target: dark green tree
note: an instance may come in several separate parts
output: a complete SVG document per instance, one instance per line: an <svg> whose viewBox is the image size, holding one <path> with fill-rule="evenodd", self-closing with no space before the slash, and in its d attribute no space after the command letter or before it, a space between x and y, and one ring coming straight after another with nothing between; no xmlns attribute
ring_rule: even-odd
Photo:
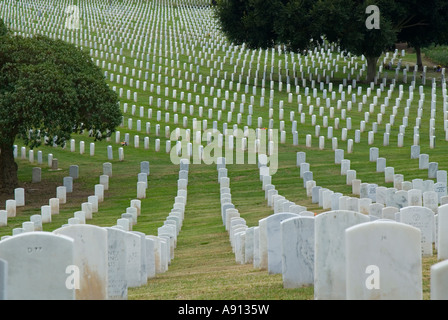
<svg viewBox="0 0 448 320"><path fill-rule="evenodd" d="M231 42L238 44L244 43L248 48L269 48L279 44L286 45L287 49L292 50L304 50L308 48L313 37L320 39L320 35L316 33L312 17L309 14L314 1L308 0L292 0L288 1L272 0L222 0L217 3L215 10L215 16L216 16L224 33Z"/></svg>
<svg viewBox="0 0 448 320"><path fill-rule="evenodd" d="M0 20L0 37L3 36L7 35L8 31L8 30L3 20L1 18Z"/></svg>
<svg viewBox="0 0 448 320"><path fill-rule="evenodd" d="M94 65L89 55L70 44L59 40L52 40L42 36L26 37L6 35L0 38L0 191L9 192L18 185L17 168L13 154L14 140L19 136L31 149L43 143L64 145L73 133L79 133L91 130L96 140L109 136L120 123L121 117L117 94L108 87L101 69Z"/></svg>
<svg viewBox="0 0 448 320"><path fill-rule="evenodd" d="M403 42L407 42L409 46L414 48L416 53L416 63L421 71L423 67L421 49L433 45L444 45L448 44L448 1L444 0L437 0L419 1L415 0L406 2L409 14L402 23L403 25L398 35L398 39Z"/></svg>
<svg viewBox="0 0 448 320"><path fill-rule="evenodd" d="M356 55L365 55L367 62L367 82L373 82L376 72L378 59L384 51L392 48L397 40L397 36L399 24L406 16L406 7L402 6L400 1L385 0L371 1L329 0L318 0L313 10L313 14L319 21L318 25L321 33L325 35L330 42L335 42L339 44L343 50L346 50ZM370 12L366 14L366 10L369 5L375 5L379 10L379 24L378 28L371 28L367 26L366 21L370 16Z"/></svg>
<svg viewBox="0 0 448 320"><path fill-rule="evenodd" d="M429 42L444 43L448 37L446 16L448 13L446 0L431 0L429 3L415 0L319 0L315 1L301 0L220 0L217 7L216 15L220 22L223 31L230 41L240 44L245 43L250 47L272 47L278 44L285 44L290 50L304 50L308 48L311 39L318 40L323 36L329 41L336 43L344 50L356 55L364 55L367 60L367 82L373 81L376 74L378 59L384 51L393 49L396 42L404 39L425 45ZM366 9L373 4L378 10L378 27L372 27L368 25L367 21L373 14ZM425 22L425 28L421 32L421 37L417 38L416 27L421 27L423 17Z"/></svg>

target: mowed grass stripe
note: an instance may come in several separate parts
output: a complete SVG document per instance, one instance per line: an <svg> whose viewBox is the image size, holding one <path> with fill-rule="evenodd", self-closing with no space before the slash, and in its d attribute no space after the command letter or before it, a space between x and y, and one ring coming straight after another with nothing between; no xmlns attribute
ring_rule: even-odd
<svg viewBox="0 0 448 320"><path fill-rule="evenodd" d="M269 275L266 270L255 270L251 264L242 265L235 262L235 257L232 251L228 235L222 223L219 192L219 184L217 180L217 171L215 165L201 166L190 165L188 192L188 202L186 207L184 224L178 238L175 255L167 272L158 275L145 286L129 289L129 299L312 299L312 288L289 290L283 290L281 275ZM270 207L258 205L264 201L264 192L260 192L261 184L255 188L253 179L257 177L258 172L252 164L250 170L244 170L242 165L240 170L253 172L244 179L231 179L232 201L240 212L241 216L247 220L249 226L254 226L258 224L258 220L272 213ZM228 177L242 173L237 170L229 170ZM210 179L201 179L205 173ZM252 200L256 200L255 206Z"/></svg>

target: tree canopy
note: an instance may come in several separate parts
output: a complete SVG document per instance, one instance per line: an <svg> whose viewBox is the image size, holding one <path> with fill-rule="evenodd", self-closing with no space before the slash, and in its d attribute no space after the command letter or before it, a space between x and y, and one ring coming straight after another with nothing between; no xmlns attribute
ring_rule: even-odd
<svg viewBox="0 0 448 320"><path fill-rule="evenodd" d="M13 143L19 135L31 149L43 143L49 144L64 145L73 133L80 133L84 130L91 131L96 140L110 135L121 121L121 114L116 93L108 87L101 69L94 64L89 55L73 45L60 40L54 40L41 36L27 37L6 35L0 38L0 189L11 190L17 183L16 165L13 158Z"/></svg>
<svg viewBox="0 0 448 320"><path fill-rule="evenodd" d="M406 3L409 7L408 11L411 13L403 23L403 26L398 34L398 39L403 42L407 42L409 46L415 48L417 55L417 64L421 70L423 65L420 49L432 45L441 45L448 44L448 1L444 0L433 0L429 1L410 1Z"/></svg>
<svg viewBox="0 0 448 320"><path fill-rule="evenodd" d="M316 31L312 18L309 14L314 1L308 0L293 0L289 1L269 0L228 0L224 1L219 1L216 7L216 16L220 22L222 30L231 41L238 44L244 43L250 48L268 48L280 44L286 45L289 50L304 50L308 48L311 40L314 36L320 39L320 35Z"/></svg>
<svg viewBox="0 0 448 320"><path fill-rule="evenodd" d="M301 0L251 0L247 1L239 0L223 0L218 2L216 15L220 22L222 30L229 40L238 44L246 43L250 47L270 47L280 44L285 44L289 50L307 50L311 39L320 40L321 36L325 37L328 41L336 43L343 49L357 55L364 55L367 59L368 68L367 77L368 82L373 81L376 71L377 60L383 52L393 47L397 41L407 41L412 45L424 47L432 43L441 44L448 44L448 3L444 0L430 0L425 2L414 0L367 0L363 1L343 0L319 0L315 1ZM373 4L378 10L379 28L369 28L366 23L369 17L369 12L365 10Z"/></svg>

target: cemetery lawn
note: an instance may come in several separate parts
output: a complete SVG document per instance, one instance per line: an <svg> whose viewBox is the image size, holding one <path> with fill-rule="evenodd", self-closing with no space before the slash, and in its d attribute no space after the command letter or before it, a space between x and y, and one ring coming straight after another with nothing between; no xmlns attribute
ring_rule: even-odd
<svg viewBox="0 0 448 320"><path fill-rule="evenodd" d="M176 61L177 49L160 46L154 55L150 54L149 67L136 68L149 73L147 90L107 79L110 85L122 89L121 108L128 104L128 111L123 113L123 125L117 128L121 133L121 141L128 132L131 144L124 147L124 161L119 161L117 149L122 145L115 143L115 135L108 141L95 142L95 156L89 156L89 144L94 140L86 134L73 136L76 142L76 150L42 146L36 149L43 152L43 165L20 158L21 139L16 140L19 152L17 160L20 186L25 188L25 206L17 208L16 217L8 219L8 225L0 228L0 236L10 235L34 214L40 214L42 205L47 205L49 199L56 196L56 189L69 174L69 165L79 165L79 178L74 181L73 193L67 193L67 203L60 206L60 213L52 216L52 222L43 225L44 231L53 231L66 223L94 191L105 162L112 162L113 173L103 202L99 204L99 210L87 223L105 227L113 227L137 194L137 179L141 161L150 161L150 169L146 198L141 201L141 214L132 230L155 236L172 209L177 192L179 165L174 165L165 150L164 126L169 126L170 131L182 126L182 117L188 116L188 128L192 129L192 119L207 120L210 129L213 121L217 121L217 128L221 130L232 100L242 63L235 72L228 55L219 75L217 59L226 56L219 46L214 46L216 53L211 59L211 48L202 48L203 43L213 39L204 36L210 31L220 41L220 33L212 28L192 33L187 37L201 36L200 45L189 47L189 54L213 63L201 65L198 73L203 76L202 82L191 80L195 59L181 53ZM183 225L178 237L173 259L167 271L149 279L147 285L128 289L129 300L163 299L214 300L308 300L313 299L313 287L294 289L283 289L281 274L271 275L265 270L254 269L251 264L237 264L221 216L218 176L216 164L189 164L188 195ZM272 183L281 195L317 214L325 211L308 198L296 162L296 152L304 151L317 185L354 198L351 187L346 184L346 177L340 174L340 165L335 164L331 139L325 138L325 148L319 149L319 136L326 136L327 132L317 106L318 97L325 116L329 114L322 91L316 81L317 95L312 97L311 80L306 82L321 133L316 134L316 127L312 125L301 79L299 83L305 121L301 123L294 83L290 86L294 99L289 103L283 74L283 91L279 90L277 68L273 74L273 113L274 128L279 128L279 103L283 101L286 141L278 146L278 170L272 177ZM371 115L359 142L354 143L353 153L347 153L347 141L341 140L341 132L347 123L333 99L334 117L341 119L339 127L334 129L334 137L338 138L338 148L345 150L344 158L351 161L351 169L356 170L356 179L390 189L394 183L385 183L384 173L376 173L376 163L368 161L370 147L379 147L379 157L387 158L387 167L394 167L396 174L403 174L405 182L418 178L428 180L428 170L419 170L418 159L410 159L410 150L413 143L413 128L416 122L421 80L417 79L413 100L410 106L403 147L398 147L397 141L410 83L404 84L399 81L390 93L390 104L385 110L372 144L368 143L367 132L371 130L390 87L394 72L389 70L387 82L373 111L369 113L369 105L379 89L378 83L362 110L357 109L362 96L357 96L357 101L347 113L353 124L347 135L347 139L355 139L355 131L365 119L367 113ZM257 226L259 220L272 214L273 210L267 204L256 164L227 164L232 200L248 227ZM429 71L426 85L421 87L425 97L420 127L420 154L430 154L430 161L438 163L439 170L448 170L447 144L444 129L440 80L437 85L435 128L435 147L430 149L431 78L441 76L429 70L434 66L427 61ZM258 78L251 129L257 127L257 117L263 117L262 127L268 127L270 80L266 81L265 107L260 106L261 82ZM245 93L247 69L245 69L230 126L235 123L243 92L246 99L240 129L245 126L249 99L252 93L253 79ZM351 58L332 52L332 59L338 58L339 69L331 80L337 100L342 98L338 88L354 63L349 66L347 73L342 73L343 66L348 66ZM430 267L437 262L437 254L434 250L434 256L422 258L423 298L430 299ZM395 124L391 126L389 145L383 145L383 137L402 83L404 89L400 107L396 109ZM277 67L280 60L285 61L286 54L262 50L258 56L262 64L267 54L266 70ZM231 96L219 121L216 113L222 106L212 107L218 86L222 91L229 90ZM127 60L119 65L130 70L134 69L135 52L118 41L116 45ZM293 146L290 116L292 110L298 125L299 145ZM113 28L96 21L98 39L106 40L101 35L110 33ZM51 171L45 161L51 152L58 160L60 170ZM42 167L42 183L31 183L32 167ZM126 28L128 34L141 29L139 24L142 17L137 16ZM115 64L115 60L103 58L97 55L92 57L97 64ZM200 22L208 28L211 15L208 9L195 9L209 20ZM177 15L174 21L156 20L170 27L177 26L181 15ZM180 91L192 95L192 102L180 101ZM14 198L14 194L0 194L0 204ZM308 79L312 70L308 59L304 70L304 78ZM408 54L402 62L412 65L416 55ZM136 101L125 96L128 89L138 94ZM113 160L107 159L107 148L111 144L113 148ZM84 140L86 152L80 155L79 142ZM311 147L305 145L305 134L311 134ZM133 144L135 135L139 135L140 148L135 148ZM149 150L143 147L144 136L150 138ZM364 96L369 85L358 82ZM160 139L160 152L154 150L155 139ZM151 122L151 133L145 133L145 122ZM348 93L341 109L346 110L347 102L351 99ZM232 72L235 76L232 89L228 88ZM141 120L142 130L136 131L136 120ZM166 34L150 34L155 39L162 39ZM187 112L180 112L182 102L187 104ZM225 71L227 77L223 87L219 87ZM160 136L155 135L156 123L160 125ZM174 123L173 114L179 114L179 123ZM204 105L204 114L199 116L198 108ZM144 107L144 116L139 116L139 106ZM364 64L360 57L354 57L354 62ZM212 119L207 117L208 109L213 109ZM223 48L227 50L231 46L223 40ZM157 111L162 113L161 121L156 120ZM335 119L328 117L328 124L333 126ZM130 118L134 120L132 129L127 125ZM148 108L152 109L152 119L147 116ZM214 80L215 93L209 94ZM152 93L148 87L152 82L155 87ZM166 123L164 116L169 112L171 116ZM130 110L132 105L137 107L134 115ZM213 73L208 84L204 78ZM177 98L173 98L173 89L177 89ZM352 80L359 72L359 68L352 74ZM191 81L191 88L186 88L186 81ZM194 105L194 112L190 114L188 108ZM203 103L205 96L208 100L208 107ZM183 87L179 88L179 80L183 80ZM182 10L173 5L172 11ZM31 30L42 26L33 24ZM167 96L164 91L166 87L170 90ZM201 100L195 104L195 95ZM159 97L163 103L157 107ZM160 85L160 94L155 93ZM124 19L130 15L119 15ZM174 112L174 102L178 103ZM111 74L112 66L107 69Z"/></svg>
<svg viewBox="0 0 448 320"><path fill-rule="evenodd" d="M432 47L422 49L423 54L424 53L425 57L430 59L434 61L435 65L439 64L446 67L448 66L448 46L430 46Z"/></svg>
<svg viewBox="0 0 448 320"><path fill-rule="evenodd" d="M176 299L195 300L290 300L313 300L313 288L283 289L281 274L269 275L266 270L254 269L251 264L237 264L221 219L216 165L198 165L190 164L187 203L184 223L178 238L175 256L166 272L159 274L142 287L129 288L128 295L129 300L151 299L172 300ZM140 161L150 160L149 188L146 199L142 199L142 213L133 230L155 235L172 207L177 190L178 166L167 164L169 155L163 152L156 153L128 146L125 150L125 161L112 160L114 174L110 179L109 190L105 192L105 201L99 205L99 210L88 223L106 227L115 225L116 221L129 205L131 199L135 199L137 175L140 169ZM67 195L67 203L60 206L60 214L52 216L52 223L42 225L45 231L54 231L67 221L93 191L93 187L102 171L102 163L107 162L106 149L109 142L96 142L96 153L94 157L60 148L40 147L44 154L52 153L59 161L59 171L50 171L46 164L41 165L43 182L31 184L31 169L38 164L30 164L28 160L18 159L21 186L26 188L26 206L18 208L16 217L8 221L8 226L0 228L0 236L9 235L32 215L40 213L40 206L46 204L48 199L55 196L56 188L68 174L69 164L80 165L80 178L74 181L74 192ZM258 225L258 220L272 213L271 208L266 205L255 165L235 165L228 165L233 204L243 215L249 227ZM295 162L295 153L284 150L278 154L280 167L272 180L285 196L317 214L324 211L307 198ZM318 179L331 188L338 188L346 194L351 192L330 162L333 151L307 152L308 160L320 169L315 171ZM424 299L429 299L429 267L437 261L436 256L423 258L423 285ZM365 174L368 181L380 181L376 174ZM0 199L3 203L13 195L1 194ZM352 157L352 164L362 163L361 157ZM78 142L89 137L80 135L74 137ZM408 171L414 170L410 164Z"/></svg>

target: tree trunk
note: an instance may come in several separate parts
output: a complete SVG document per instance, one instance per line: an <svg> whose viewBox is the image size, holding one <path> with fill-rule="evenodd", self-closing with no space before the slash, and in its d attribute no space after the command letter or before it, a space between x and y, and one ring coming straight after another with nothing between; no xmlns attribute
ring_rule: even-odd
<svg viewBox="0 0 448 320"><path fill-rule="evenodd" d="M1 144L0 147L0 193L10 193L18 186L18 182L17 171L18 167L14 159L13 149L13 145L7 145Z"/></svg>
<svg viewBox="0 0 448 320"><path fill-rule="evenodd" d="M421 48L419 47L415 47L415 50L417 58L417 63L418 69L419 71L423 71L423 65L422 61Z"/></svg>
<svg viewBox="0 0 448 320"><path fill-rule="evenodd" d="M369 83L374 82L375 77L377 72L377 62L379 57L367 57L367 82Z"/></svg>

